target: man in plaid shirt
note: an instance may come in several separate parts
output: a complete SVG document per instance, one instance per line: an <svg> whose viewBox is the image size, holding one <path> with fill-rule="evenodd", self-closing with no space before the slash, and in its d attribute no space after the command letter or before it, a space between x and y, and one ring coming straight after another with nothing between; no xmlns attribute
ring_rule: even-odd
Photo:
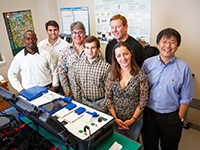
<svg viewBox="0 0 200 150"><path fill-rule="evenodd" d="M75 68L75 89L74 98L75 100L92 107L98 110L100 110L103 105L105 94L105 84L107 77L108 73L110 70L110 64L101 59L97 57L97 52L100 51L100 44L99 40L95 37L93 36L89 36L91 37L86 38L83 44L86 57L86 59L82 61L78 62Z"/></svg>

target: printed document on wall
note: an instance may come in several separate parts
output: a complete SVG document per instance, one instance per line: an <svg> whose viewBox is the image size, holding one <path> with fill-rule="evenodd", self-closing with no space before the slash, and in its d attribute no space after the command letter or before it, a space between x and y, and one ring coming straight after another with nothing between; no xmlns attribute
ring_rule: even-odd
<svg viewBox="0 0 200 150"><path fill-rule="evenodd" d="M113 38L110 27L110 21L111 17L117 14L121 14L121 15L125 16L128 22L128 34L139 40L141 39L146 41L146 42L150 43L150 21L151 13L150 15L151 9L151 0L100 0L94 0L95 15L96 27L96 34L101 43L106 43Z"/></svg>
<svg viewBox="0 0 200 150"><path fill-rule="evenodd" d="M61 13L62 29L62 33L68 35L72 34L71 33L70 28L70 26L73 22L80 21L84 24L86 30L86 34L88 37L90 33L89 32L89 12L88 7L76 7L72 8L60 8Z"/></svg>

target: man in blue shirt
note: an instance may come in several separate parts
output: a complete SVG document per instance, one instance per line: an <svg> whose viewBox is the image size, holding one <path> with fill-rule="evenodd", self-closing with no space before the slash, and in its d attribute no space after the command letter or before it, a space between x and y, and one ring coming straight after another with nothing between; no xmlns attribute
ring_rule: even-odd
<svg viewBox="0 0 200 150"><path fill-rule="evenodd" d="M191 102L193 97L193 81L191 72L190 68L187 63L176 57L175 53L180 45L181 41L181 37L179 33L175 30L171 28L168 28L163 30L158 34L157 39L157 46L161 54L150 58L146 60L143 64L142 69L145 73L147 77L149 84L149 98L146 107L144 111L144 121L142 131L142 137L145 150L158 150L158 144L160 138L160 145L162 150L177 150L179 142L181 137L182 127L182 121L186 110L188 106Z"/></svg>

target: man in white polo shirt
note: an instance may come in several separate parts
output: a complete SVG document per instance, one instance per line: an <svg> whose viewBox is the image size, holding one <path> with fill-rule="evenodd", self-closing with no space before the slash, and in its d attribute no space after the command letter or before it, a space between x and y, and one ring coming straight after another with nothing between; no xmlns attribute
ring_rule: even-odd
<svg viewBox="0 0 200 150"><path fill-rule="evenodd" d="M49 52L55 61L57 65L58 62L59 56L59 55L63 48L67 47L69 43L66 41L62 39L58 36L59 32L59 26L57 22L53 20L49 20L45 25L46 29L46 33L48 34L48 38L45 39L39 42L37 46Z"/></svg>
<svg viewBox="0 0 200 150"><path fill-rule="evenodd" d="M57 22L53 20L49 20L45 25L47 35L48 33L48 38L47 38L43 40L38 43L38 47L39 47L49 52L51 56L54 60L56 64L57 65L60 53L62 50L63 49L68 46L69 43L66 41L62 39L58 36L59 32L59 26ZM57 92L64 95L64 93L62 87L59 82L59 88L58 86Z"/></svg>

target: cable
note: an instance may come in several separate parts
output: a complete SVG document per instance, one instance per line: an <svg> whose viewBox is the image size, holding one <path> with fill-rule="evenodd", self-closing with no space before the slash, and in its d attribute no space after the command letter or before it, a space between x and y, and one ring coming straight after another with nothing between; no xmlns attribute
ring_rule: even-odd
<svg viewBox="0 0 200 150"><path fill-rule="evenodd" d="M29 135L27 139L27 150L29 150L29 138L33 136L32 135L35 131L34 129ZM34 138L32 138L33 142L34 144Z"/></svg>
<svg viewBox="0 0 200 150"><path fill-rule="evenodd" d="M89 131L89 137L88 150L90 149L91 141L91 132L89 126L85 125L84 130L85 133L87 128Z"/></svg>
<svg viewBox="0 0 200 150"><path fill-rule="evenodd" d="M36 131L34 130L31 132L27 138L27 150L29 149L29 138L31 137L33 142L32 142L34 146L35 144L34 145L35 141L34 143L34 137L32 135L35 131L38 135L39 131L38 133L39 128L38 125L33 122L31 122L27 125L31 124L35 125L36 129Z"/></svg>
<svg viewBox="0 0 200 150"><path fill-rule="evenodd" d="M2 117L9 118L9 122L3 127L1 125L2 131L2 135L1 133L0 138L2 138L7 135L7 136L11 136L12 133L12 136L17 135L19 134L19 130L22 129L20 128L24 126L24 124L19 126L19 123L15 116L11 114L7 114L2 112L0 112L0 117Z"/></svg>
<svg viewBox="0 0 200 150"><path fill-rule="evenodd" d="M42 141L34 145L39 148L41 145L46 140L46 141L53 141L59 143L59 145L56 147L56 149L59 148L60 145L63 145L67 147L67 150L70 148L68 147L69 145L68 144L67 145L65 143L61 143L62 142L56 141L56 140L51 140L46 138L46 134L47 134L46 130L42 128L40 128L38 129L39 132L39 129L42 129L45 132L45 135L43 136ZM42 138L38 136L38 138ZM39 144L39 145L38 144ZM38 145L38 146L37 145Z"/></svg>
<svg viewBox="0 0 200 150"><path fill-rule="evenodd" d="M35 125L32 128L35 126L36 129L29 133L26 142L27 144L24 145L20 144L20 140L19 143L13 141L11 144L15 144L16 146L18 143L18 147L20 146L21 149L26 150L24 149L28 150L36 147L44 150L50 149L52 147L50 143L49 142L50 140L48 139L46 137L47 132L43 128L39 128L39 127L35 122L25 123L19 126L19 122L18 121L15 117L14 115L7 114L0 112L0 117L6 117L10 118L10 122L6 125L10 125L6 127L8 128L1 127L0 125L0 129L2 134L0 136L3 136L8 134L13 133L17 131L21 130L22 127L29 126L31 124ZM62 145L66 146L67 150L69 149L69 145L68 144L64 144L58 141L54 141L55 142L59 143L60 144L56 147L58 148L58 146ZM43 129L45 133L44 137L40 136L39 131L41 129L42 131ZM35 142L35 134L37 139ZM17 137L19 133L15 136L16 137ZM44 145L44 147L40 147L43 145ZM35 132L36 134L33 133ZM14 124L13 122L14 120ZM9 128L9 132L8 130ZM36 142L37 140L37 144ZM13 137L14 139L14 136Z"/></svg>
<svg viewBox="0 0 200 150"><path fill-rule="evenodd" d="M64 143L54 140L48 139L46 138L46 134L47 134L45 129L41 128L39 128L39 126L33 122L28 123L31 124L31 123L35 125L37 129L32 131L29 135L30 136L26 139L28 140L27 143L29 140L29 139L34 132L37 132L38 134L39 135L40 135L39 132L39 129L43 129L41 130L45 131L45 134L43 138L42 138L39 136L37 136L37 134L36 135L38 138L39 140L39 138L43 140L39 142L35 144L34 144L34 148L36 146L38 149L40 145L41 147L41 145L45 140L46 142L49 141L51 142L52 141L60 144L56 147L56 149L61 145L62 145L66 146L67 150L69 149L70 145L68 143ZM28 150L29 147L27 147L27 150ZM32 140L34 141L34 139ZM34 143L36 142L32 142Z"/></svg>
<svg viewBox="0 0 200 150"><path fill-rule="evenodd" d="M46 130L42 129L44 128L39 128L39 127L35 122L31 122L26 124L26 123L22 125L19 126L19 123L15 116L11 114L7 114L0 112L0 117L6 117L10 118L10 124L9 122L10 127L9 128L13 129L14 127L15 131L19 131L22 127L29 126L31 124L33 124L35 126L36 130L33 130L28 136L26 140L27 144L22 146L27 146L22 149L26 150L24 149L29 150L29 148L32 148L37 147L37 148L41 147L42 143L44 145L45 143L45 148L39 148L42 149L47 149L48 146L50 150L51 145L47 142L51 141L49 142L53 141L59 144L56 148L57 149L62 145L66 146L67 150L71 147L68 143L63 143L55 140L51 140L46 138ZM2 131L3 135L2 136L12 132L6 132L6 130L1 126L0 125L0 129L2 129ZM40 135L39 132L40 129L45 131L45 134L43 138L41 138L43 137L38 135ZM37 144L34 137L35 136L34 132L38 133L36 134ZM13 122L14 120L14 124ZM12 127L11 125L12 123ZM31 128L33 128L32 126ZM14 133L14 130L13 131Z"/></svg>
<svg viewBox="0 0 200 150"><path fill-rule="evenodd" d="M29 149L29 142L30 140L28 139L32 138L33 149L34 148L39 148L42 144L46 144L47 145L43 148L40 148L40 150L45 149L50 149L51 148L48 142L50 140L46 139L46 131L42 128L39 128L38 125L33 122L28 123L30 124L34 124L37 129L32 131L29 135L27 139L27 150ZM38 134L36 134L37 138L36 139L40 141L39 142L35 144L35 139L34 141L35 138L31 135L35 132ZM45 133L44 137L40 136L38 135L40 135L39 132L40 129L44 130L45 132Z"/></svg>
<svg viewBox="0 0 200 150"><path fill-rule="evenodd" d="M47 140L54 142L55 142L59 144L58 147L57 145L55 150L58 150L56 149L60 147L59 146L63 145L66 146L67 150L70 148L73 149L68 143L63 143L55 140L49 139Z"/></svg>
<svg viewBox="0 0 200 150"><path fill-rule="evenodd" d="M37 128L36 133L37 131L38 135L39 135L39 129L42 129L45 133L44 138L43 136L42 141L34 145L35 146L36 146L39 148L40 145L41 147L42 142L46 140L47 141L52 141L60 144L56 147L56 149L61 145L62 145L66 146L67 150L69 149L70 145L67 143L63 143L55 140L49 139L46 138L46 134L47 134L45 129L37 127L39 126L33 122L32 122ZM39 136L37 137L40 138ZM39 146L37 146L38 145L39 143ZM71 149L72 149L72 148L71 147Z"/></svg>
<svg viewBox="0 0 200 150"><path fill-rule="evenodd" d="M42 138L41 136L38 136L39 134L36 135L38 137L38 139L43 139L39 142L37 144L33 145L39 148L42 145L43 142L48 139L46 139L46 134L48 134L46 133L46 130L43 129L43 128L40 128L41 129L44 131L45 135ZM39 128L38 128L38 131L39 131ZM39 144L39 145L38 144ZM38 146L37 145L38 145Z"/></svg>
<svg viewBox="0 0 200 150"><path fill-rule="evenodd" d="M56 146L55 150L57 150L57 147L58 149L60 145L63 145L61 143L57 146Z"/></svg>
<svg viewBox="0 0 200 150"><path fill-rule="evenodd" d="M58 150L56 149L59 148L59 146L63 145L66 146L67 150L69 149L69 146L72 150L73 148L67 143L63 143L55 140L49 139L47 139L47 140L58 143L59 145L55 147L57 148L54 150Z"/></svg>

